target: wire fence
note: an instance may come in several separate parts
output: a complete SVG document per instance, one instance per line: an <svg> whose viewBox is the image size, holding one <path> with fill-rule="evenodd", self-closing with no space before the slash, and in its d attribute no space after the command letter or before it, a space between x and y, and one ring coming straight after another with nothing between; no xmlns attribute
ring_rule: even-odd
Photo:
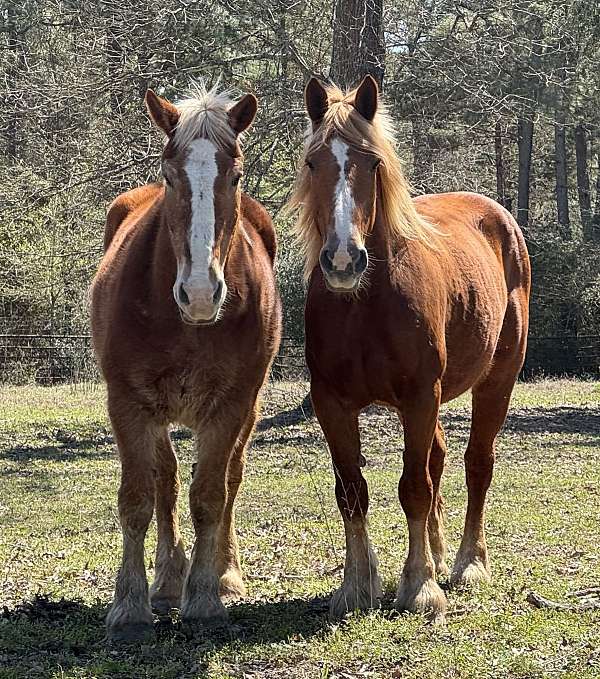
<svg viewBox="0 0 600 679"><path fill-rule="evenodd" d="M14 384L33 382L40 384L89 381L99 379L89 334L8 333L0 335L0 382ZM531 379L541 375L552 376L600 377L600 336L530 337L527 358L521 375L522 379ZM297 337L284 337L273 365L272 378L276 380L307 380L307 370L304 358L303 338Z"/></svg>
<svg viewBox="0 0 600 679"><path fill-rule="evenodd" d="M0 334L0 382L16 384L34 382L40 384L92 381L100 379L93 352L90 334ZM303 341L298 338L284 337L272 367L272 378L278 380L291 380L306 379L307 375L304 353Z"/></svg>

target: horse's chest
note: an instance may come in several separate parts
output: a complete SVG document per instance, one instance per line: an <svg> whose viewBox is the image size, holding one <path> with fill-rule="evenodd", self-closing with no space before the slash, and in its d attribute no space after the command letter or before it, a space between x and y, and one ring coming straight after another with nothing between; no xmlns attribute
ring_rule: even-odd
<svg viewBox="0 0 600 679"><path fill-rule="evenodd" d="M202 415L209 412L214 402L218 400L225 380L219 365L199 360L196 363L193 359L185 363L175 363L167 370L158 374L146 387L155 406L158 416L168 422L180 422L189 426L195 425Z"/></svg>
<svg viewBox="0 0 600 679"><path fill-rule="evenodd" d="M382 318L369 317L360 322L354 321L346 322L334 317L330 326L307 327L307 360L313 379L321 379L342 397L360 406L379 401L396 404L402 396L405 383L417 363L414 353L418 342L411 331L401 326L389 327ZM432 351L429 346L419 350ZM413 334L421 335L417 327Z"/></svg>

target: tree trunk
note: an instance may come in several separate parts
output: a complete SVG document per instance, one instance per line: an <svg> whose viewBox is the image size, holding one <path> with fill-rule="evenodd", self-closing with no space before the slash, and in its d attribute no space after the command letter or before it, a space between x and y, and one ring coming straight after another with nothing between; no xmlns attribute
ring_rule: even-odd
<svg viewBox="0 0 600 679"><path fill-rule="evenodd" d="M560 120L555 123L555 159L556 193L557 217L560 232L563 240L571 240L571 230L569 214L568 195L568 179L564 121Z"/></svg>
<svg viewBox="0 0 600 679"><path fill-rule="evenodd" d="M588 151L586 130L583 124L579 123L575 129L575 145L578 195L583 235L584 241L589 241L594 240L591 204L590 186L587 162Z"/></svg>
<svg viewBox="0 0 600 679"><path fill-rule="evenodd" d="M355 86L367 74L372 74L381 88L383 81L385 51L382 20L383 12L383 0L336 0L333 21L333 45L330 78L343 89Z"/></svg>
<svg viewBox="0 0 600 679"><path fill-rule="evenodd" d="M521 116L518 121L518 151L519 159L518 192L517 221L521 228L526 229L529 224L530 198L530 181L534 126L533 120L527 116Z"/></svg>
<svg viewBox="0 0 600 679"><path fill-rule="evenodd" d="M512 206L510 199L507 195L506 188L506 170L504 162L502 128L501 121L497 121L495 127L495 155L496 177L497 201L510 211Z"/></svg>
<svg viewBox="0 0 600 679"><path fill-rule="evenodd" d="M592 219L592 229L596 241L600 241L600 149L599 149L596 156L596 161L597 165L596 170L596 182L595 193L596 191L594 213Z"/></svg>
<svg viewBox="0 0 600 679"><path fill-rule="evenodd" d="M10 56L11 63L7 71L7 83L17 89L16 81L18 69L19 55L19 40L17 24L16 10L12 3L8 3L6 9L7 45ZM8 118L6 132L6 154L10 162L16 161L18 149L17 139L18 135L18 108L16 104ZM15 94L15 102L17 98Z"/></svg>

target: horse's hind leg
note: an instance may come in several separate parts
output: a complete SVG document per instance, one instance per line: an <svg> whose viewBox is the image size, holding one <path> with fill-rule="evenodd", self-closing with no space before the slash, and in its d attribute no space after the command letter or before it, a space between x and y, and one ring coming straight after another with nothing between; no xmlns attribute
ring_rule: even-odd
<svg viewBox="0 0 600 679"><path fill-rule="evenodd" d="M492 478L495 455L494 446L496 437L504 421L513 384L512 383L494 387L490 384L483 384L473 391L472 420L470 437L465 456L466 479L468 492L468 503L463 536L451 576L451 584L456 585L471 585L490 580L490 572L484 525L484 511L486 495Z"/></svg>
<svg viewBox="0 0 600 679"><path fill-rule="evenodd" d="M358 425L358 413L350 411L322 385L312 382L311 393L315 411L324 433L330 450L335 477L335 493L338 506L343 519L346 541L346 555L343 584L333 595L330 604L330 617L340 617L349 611L379 607L382 594L381 584L378 572L378 562L370 543L367 527L367 514L369 501L367 483L361 472L360 439Z"/></svg>
<svg viewBox="0 0 600 679"><path fill-rule="evenodd" d="M155 432L151 422L138 413L131 415L131 403L114 404L109 395L109 412L121 460L121 481L118 497L118 506L123 538L123 549L121 566L117 577L114 600L106 619L108 639L115 642L139 640L153 634L153 620L149 602L147 581L144 563L144 539L153 513L155 490L153 463L155 444Z"/></svg>
<svg viewBox="0 0 600 679"><path fill-rule="evenodd" d="M179 528L177 501L180 485L177 457L171 443L166 427L157 437L155 462L156 472L156 514L158 533L158 540L156 552L156 570L155 579L150 591L151 607L159 613L167 613L170 609L179 607L182 589L187 571L188 564Z"/></svg>
<svg viewBox="0 0 600 679"><path fill-rule="evenodd" d="M491 482L495 457L495 439L505 420L512 391L524 359L527 327L522 321L523 313L518 305L509 304L502 333L499 340L492 369L483 381L473 387L471 433L465 456L466 478L468 493L468 503L463 536L451 576L451 584L459 586L467 586L490 580L490 569L485 535L484 516L486 494ZM515 328L521 330L515 342Z"/></svg>
<svg viewBox="0 0 600 679"><path fill-rule="evenodd" d="M446 561L446 544L444 528L444 504L440 489L441 480L445 464L446 448L443 429L438 421L432 444L429 462L429 472L431 477L433 489L433 497L432 504L428 519L428 529L429 541L434 562L437 576L445 576L449 573Z"/></svg>
<svg viewBox="0 0 600 679"><path fill-rule="evenodd" d="M228 599L237 599L245 596L246 592L239 561L239 553L235 525L235 500L243 478L245 462L246 445L254 427L257 415L256 408L253 408L238 438L229 463L227 474L227 500L219 530L217 553L217 572L220 577L219 595Z"/></svg>

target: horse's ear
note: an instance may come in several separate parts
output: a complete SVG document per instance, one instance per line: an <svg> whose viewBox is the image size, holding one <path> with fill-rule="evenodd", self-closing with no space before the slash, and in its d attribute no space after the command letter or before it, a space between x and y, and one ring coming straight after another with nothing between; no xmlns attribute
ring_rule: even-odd
<svg viewBox="0 0 600 679"><path fill-rule="evenodd" d="M155 94L153 90L148 89L145 96L145 102L149 115L155 124L164 131L167 136L172 136L179 119L179 112L175 106L167 100Z"/></svg>
<svg viewBox="0 0 600 679"><path fill-rule="evenodd" d="M374 78L370 75L366 75L357 89L354 102L354 107L360 115L368 121L372 121L376 113L378 105L378 85Z"/></svg>
<svg viewBox="0 0 600 679"><path fill-rule="evenodd" d="M253 94L248 93L229 109L228 114L230 125L236 134L238 135L245 131L252 123L256 115L258 106L258 100Z"/></svg>
<svg viewBox="0 0 600 679"><path fill-rule="evenodd" d="M308 114L313 124L318 125L322 120L329 106L327 91L320 81L316 78L312 76L305 89L305 103Z"/></svg>

